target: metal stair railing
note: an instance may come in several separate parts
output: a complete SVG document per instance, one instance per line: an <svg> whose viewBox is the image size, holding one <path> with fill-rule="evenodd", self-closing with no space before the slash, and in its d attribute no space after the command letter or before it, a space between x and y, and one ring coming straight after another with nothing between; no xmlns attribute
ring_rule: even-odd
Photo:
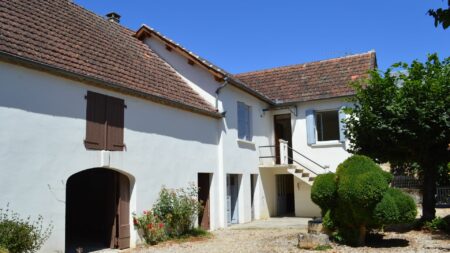
<svg viewBox="0 0 450 253"><path fill-rule="evenodd" d="M298 151L294 149L288 145L288 149L292 150L295 153L304 158L310 162L314 164L324 171L324 173L328 172L328 166L326 166L322 165L303 154ZM296 160L292 157L288 155L288 159L294 163L295 163L304 168L315 175L319 174L317 173L304 164ZM260 159L269 158L275 159L275 160L280 157L278 153L277 155L276 152L273 152L274 155L259 156ZM263 146L259 146L259 149L264 148L275 148L275 145L267 145ZM261 155L261 150L260 153Z"/></svg>
<svg viewBox="0 0 450 253"><path fill-rule="evenodd" d="M288 149L292 150L294 152L312 163L316 165L323 170L325 171L323 172L327 172L328 166L326 166L322 165L315 161L305 155L301 153L289 146L288 145ZM307 168L309 166L304 166L306 165L300 163L294 159L292 158L294 157L287 157L290 159L295 162L301 166L302 166L311 171L311 170ZM318 174L314 172L312 172L315 174Z"/></svg>

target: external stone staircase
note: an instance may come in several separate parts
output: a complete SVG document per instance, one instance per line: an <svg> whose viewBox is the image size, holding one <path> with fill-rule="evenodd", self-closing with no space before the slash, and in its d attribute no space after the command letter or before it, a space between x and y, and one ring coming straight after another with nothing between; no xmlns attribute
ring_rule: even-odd
<svg viewBox="0 0 450 253"><path fill-rule="evenodd" d="M327 173L329 167L326 165L322 165L304 155L299 152L288 146L288 142L284 140L280 139L279 142L279 154L278 161L274 164L264 165L260 165L260 168L268 167L271 168L285 168L291 174L298 178L302 181L311 186L318 174ZM298 157L303 158L304 162L302 163L289 156L289 150L298 155ZM260 159L263 158L276 158L273 155L263 156L260 155ZM259 148L273 148L276 146L262 146ZM317 169L311 169L315 167ZM318 170L321 173L317 173Z"/></svg>
<svg viewBox="0 0 450 253"><path fill-rule="evenodd" d="M301 180L309 185L312 185L317 174L313 172L301 167L297 165L290 165L287 169L288 172Z"/></svg>

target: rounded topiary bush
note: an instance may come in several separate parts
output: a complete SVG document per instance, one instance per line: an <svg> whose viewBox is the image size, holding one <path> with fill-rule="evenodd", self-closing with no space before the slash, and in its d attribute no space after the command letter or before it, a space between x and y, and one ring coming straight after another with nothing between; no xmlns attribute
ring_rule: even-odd
<svg viewBox="0 0 450 253"><path fill-rule="evenodd" d="M385 179L382 174L375 171L368 171L370 172L353 175L350 174L343 176L339 183L338 192L340 200L350 203L356 204L365 207L369 207L374 205L382 199L384 193L387 189L388 185Z"/></svg>
<svg viewBox="0 0 450 253"><path fill-rule="evenodd" d="M389 188L386 193L387 194L391 196L394 200L400 215L396 221L391 223L408 223L414 221L417 215L417 210L416 205L413 199L408 195L398 189L390 188Z"/></svg>
<svg viewBox="0 0 450 253"><path fill-rule="evenodd" d="M394 177L391 173L384 171L382 171L382 174L388 184L390 184L392 181Z"/></svg>
<svg viewBox="0 0 450 253"><path fill-rule="evenodd" d="M354 245L363 245L365 241L365 236L370 229L377 228L385 225L409 222L413 220L417 213L415 203L411 197L398 190L389 188L389 183L392 179L392 175L382 170L374 161L367 157L359 155L354 155L339 165L336 174L332 173L318 176L314 182L311 191L311 199L322 209L322 213L327 224L332 224L332 226L327 226L328 229L334 229L334 232L339 234L347 244Z"/></svg>
<svg viewBox="0 0 450 253"><path fill-rule="evenodd" d="M335 229L335 225L332 218L331 217L331 211L329 210L323 215L322 222L323 228L327 231L331 231Z"/></svg>
<svg viewBox="0 0 450 253"><path fill-rule="evenodd" d="M323 210L327 210L334 206L337 193L337 186L335 180L335 173L328 173L319 175L315 178L314 183L311 190L311 199ZM325 213L322 214L325 215Z"/></svg>
<svg viewBox="0 0 450 253"><path fill-rule="evenodd" d="M353 176L357 176L357 175L366 173L372 171L378 171L376 172L382 171L380 167L371 159L365 156L359 155L354 155L345 160L344 162L338 165L337 172L338 177Z"/></svg>
<svg viewBox="0 0 450 253"><path fill-rule="evenodd" d="M392 194L386 193L383 198L376 206L373 213L373 217L375 222L375 224L380 224L387 223L392 224L396 223L399 219L400 215L400 213L394 198L394 197L390 195Z"/></svg>

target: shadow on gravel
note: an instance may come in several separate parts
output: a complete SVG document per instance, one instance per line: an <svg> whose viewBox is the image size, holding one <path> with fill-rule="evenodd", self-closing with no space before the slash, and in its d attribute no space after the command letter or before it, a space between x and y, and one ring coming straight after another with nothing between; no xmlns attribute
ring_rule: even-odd
<svg viewBox="0 0 450 253"><path fill-rule="evenodd" d="M409 246L409 241L405 239L395 239L397 238L385 239L384 240L383 235L379 234L372 234L367 237L366 241L366 245L367 247L378 248L388 248L401 247L405 247Z"/></svg>

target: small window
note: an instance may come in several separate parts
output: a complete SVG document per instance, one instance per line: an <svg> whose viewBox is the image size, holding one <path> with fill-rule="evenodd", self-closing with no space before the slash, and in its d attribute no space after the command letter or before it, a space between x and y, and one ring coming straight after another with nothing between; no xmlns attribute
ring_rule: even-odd
<svg viewBox="0 0 450 253"><path fill-rule="evenodd" d="M325 141L338 140L340 139L339 122L339 113L338 109L333 111L328 111L316 112L316 120L317 140L320 141Z"/></svg>
<svg viewBox="0 0 450 253"><path fill-rule="evenodd" d="M246 140L250 141L252 140L251 121L251 107L242 102L238 102L237 104L238 126L238 138L242 140Z"/></svg>

